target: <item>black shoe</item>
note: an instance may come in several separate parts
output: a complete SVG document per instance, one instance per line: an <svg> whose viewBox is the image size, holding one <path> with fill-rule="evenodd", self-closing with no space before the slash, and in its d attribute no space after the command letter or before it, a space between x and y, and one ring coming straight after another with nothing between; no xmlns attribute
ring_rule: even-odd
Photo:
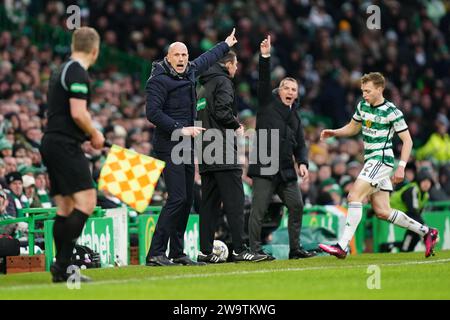
<svg viewBox="0 0 450 320"><path fill-rule="evenodd" d="M289 252L289 259L299 259L308 258L316 256L316 253L310 252L307 251L301 248L301 249L294 250Z"/></svg>
<svg viewBox="0 0 450 320"><path fill-rule="evenodd" d="M157 256L147 257L146 264L146 266L178 266L181 264L175 263L173 262L164 255L160 255L162 256Z"/></svg>
<svg viewBox="0 0 450 320"><path fill-rule="evenodd" d="M187 256L182 256L180 257L171 259L173 263L179 264L191 266L199 266L206 265L206 263L201 261L197 262L192 260Z"/></svg>
<svg viewBox="0 0 450 320"><path fill-rule="evenodd" d="M254 262L258 262L262 261L267 260L268 256L264 254L261 254L256 252L252 252L247 249L243 249L238 255L234 250L232 254L233 256L233 260L236 262L241 262L245 261Z"/></svg>
<svg viewBox="0 0 450 320"><path fill-rule="evenodd" d="M261 249L261 251L260 249L257 253L262 255L266 255L268 257L264 260L268 261L272 261L277 259L272 255L270 254L265 252L265 251Z"/></svg>
<svg viewBox="0 0 450 320"><path fill-rule="evenodd" d="M221 261L219 256L213 253L206 255L201 252L200 251L197 257L197 261L200 262L210 264L217 263L221 263L226 262L222 260Z"/></svg>
<svg viewBox="0 0 450 320"><path fill-rule="evenodd" d="M68 268L64 268L60 266L56 263L53 263L50 267L50 271L52 275L52 282L54 283L58 283L67 282L67 281L72 274L66 272ZM85 283L90 282L92 282L92 279L79 273L77 277L76 278L77 281Z"/></svg>

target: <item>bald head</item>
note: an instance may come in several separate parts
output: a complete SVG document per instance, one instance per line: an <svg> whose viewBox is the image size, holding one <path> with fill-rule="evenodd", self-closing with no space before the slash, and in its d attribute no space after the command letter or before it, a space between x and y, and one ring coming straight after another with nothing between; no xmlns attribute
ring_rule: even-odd
<svg viewBox="0 0 450 320"><path fill-rule="evenodd" d="M189 57L188 50L185 44L181 42L175 42L171 44L170 44L166 58L170 65L174 68L177 73L184 73L186 69L188 62Z"/></svg>
<svg viewBox="0 0 450 320"><path fill-rule="evenodd" d="M176 50L185 50L187 53L187 47L184 43L180 42L174 42L170 44L168 50L168 55L171 51Z"/></svg>

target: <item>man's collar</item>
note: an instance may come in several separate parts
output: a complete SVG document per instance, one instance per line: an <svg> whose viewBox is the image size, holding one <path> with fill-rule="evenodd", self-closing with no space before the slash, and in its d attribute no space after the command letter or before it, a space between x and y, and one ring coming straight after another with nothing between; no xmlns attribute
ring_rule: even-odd
<svg viewBox="0 0 450 320"><path fill-rule="evenodd" d="M70 59L77 62L84 68L82 69L88 70L88 67L86 63L80 59L76 58L72 58Z"/></svg>

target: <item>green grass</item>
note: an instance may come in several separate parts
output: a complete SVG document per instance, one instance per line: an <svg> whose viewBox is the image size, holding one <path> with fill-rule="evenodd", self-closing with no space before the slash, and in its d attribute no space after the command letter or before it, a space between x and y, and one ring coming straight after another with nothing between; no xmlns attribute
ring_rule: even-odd
<svg viewBox="0 0 450 320"><path fill-rule="evenodd" d="M259 263L231 263L201 267L152 267L132 266L121 268L87 270L83 273L90 276L96 281L89 284L83 284L79 290L70 290L63 284L51 284L49 273L34 273L0 276L0 299L148 299L157 300L180 299L224 300L233 299L284 299L288 300L307 299L450 299L450 251L443 251L428 259L423 258L423 253L393 254L367 254L348 257L345 261L333 257L325 256L304 260L263 262ZM371 265L378 265L381 271L381 289L367 289L367 281L370 275L367 268Z"/></svg>

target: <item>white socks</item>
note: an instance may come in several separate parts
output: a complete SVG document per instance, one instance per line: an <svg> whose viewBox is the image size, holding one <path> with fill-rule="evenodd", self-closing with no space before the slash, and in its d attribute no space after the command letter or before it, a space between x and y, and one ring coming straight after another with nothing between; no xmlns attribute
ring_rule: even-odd
<svg viewBox="0 0 450 320"><path fill-rule="evenodd" d="M343 235L338 243L340 247L344 250L347 248L361 220L362 216L362 203L356 202L352 202L348 204L348 212L345 226Z"/></svg>
<svg viewBox="0 0 450 320"><path fill-rule="evenodd" d="M401 211L393 209L390 216L389 215L388 221L396 225L407 229L411 231L416 233L422 237L430 230L427 226L421 224L407 216L406 214Z"/></svg>

